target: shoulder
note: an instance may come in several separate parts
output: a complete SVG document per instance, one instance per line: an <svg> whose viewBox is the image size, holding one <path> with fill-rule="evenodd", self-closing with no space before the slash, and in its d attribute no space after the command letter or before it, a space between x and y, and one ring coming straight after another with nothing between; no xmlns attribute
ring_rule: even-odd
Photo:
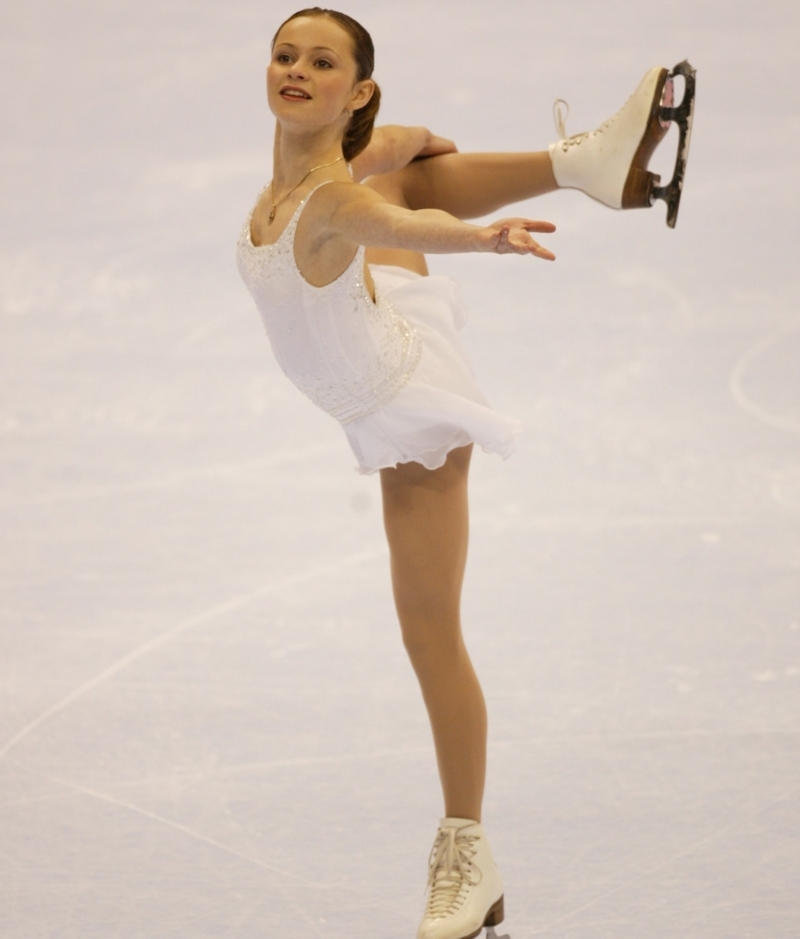
<svg viewBox="0 0 800 939"><path fill-rule="evenodd" d="M324 226L329 222L333 228L335 219L351 213L369 212L371 206L385 202L384 198L372 188L354 182L340 181L336 180L321 186L309 197L307 207L303 214L319 226Z"/></svg>
<svg viewBox="0 0 800 939"><path fill-rule="evenodd" d="M303 212L297 230L298 237L303 241L312 244L315 251L330 241L339 241L351 245L379 246L383 247L394 246L397 213L411 214L406 210L390 204L381 194L370 187L338 181L324 186L310 201L307 211Z"/></svg>
<svg viewBox="0 0 800 939"><path fill-rule="evenodd" d="M339 207L339 206L373 201L376 194L370 187L354 181L335 180L320 186L313 194L313 199L309 199L309 205L314 201L321 207Z"/></svg>

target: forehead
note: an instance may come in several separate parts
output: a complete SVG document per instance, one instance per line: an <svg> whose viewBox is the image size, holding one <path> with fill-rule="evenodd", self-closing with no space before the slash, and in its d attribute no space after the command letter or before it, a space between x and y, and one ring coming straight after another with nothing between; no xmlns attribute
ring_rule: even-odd
<svg viewBox="0 0 800 939"><path fill-rule="evenodd" d="M326 48L343 56L352 54L352 41L349 33L334 20L326 16L296 17L286 23L280 30L275 39L275 46L285 43L293 45L299 48Z"/></svg>

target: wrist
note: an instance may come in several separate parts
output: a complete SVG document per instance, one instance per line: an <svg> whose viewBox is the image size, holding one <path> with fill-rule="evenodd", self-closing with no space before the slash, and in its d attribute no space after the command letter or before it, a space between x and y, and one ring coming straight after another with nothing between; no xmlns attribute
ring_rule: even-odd
<svg viewBox="0 0 800 939"><path fill-rule="evenodd" d="M468 233L469 247L469 251L482 253L494 251L494 247L491 244L491 239L494 233L493 231L485 227L481 226L470 225L470 230Z"/></svg>

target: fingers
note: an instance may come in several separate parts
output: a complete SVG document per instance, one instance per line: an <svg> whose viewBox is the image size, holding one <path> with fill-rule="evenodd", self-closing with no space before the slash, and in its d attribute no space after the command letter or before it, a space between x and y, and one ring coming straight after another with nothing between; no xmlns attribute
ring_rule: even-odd
<svg viewBox="0 0 800 939"><path fill-rule="evenodd" d="M536 244L534 250L530 253L533 253L538 258L546 260L555 261L556 257L552 252L542 246Z"/></svg>
<svg viewBox="0 0 800 939"><path fill-rule="evenodd" d="M523 227L528 231L534 231L544 233L551 233L556 231L556 226L552 223L545 221L529 220L525 220Z"/></svg>
<svg viewBox="0 0 800 939"><path fill-rule="evenodd" d="M458 152L458 148L454 142L446 138L441 137L437 135L430 134L427 143L419 153L418 156L432 156Z"/></svg>
<svg viewBox="0 0 800 939"><path fill-rule="evenodd" d="M432 146L437 154L457 152L457 146L453 141L433 134L430 146Z"/></svg>
<svg viewBox="0 0 800 939"><path fill-rule="evenodd" d="M533 231L545 233L551 233L556 231L556 226L552 223L547 221L524 218L506 218L494 223L498 227L506 226L511 227L519 227L523 228L527 231Z"/></svg>
<svg viewBox="0 0 800 939"><path fill-rule="evenodd" d="M555 261L555 255L532 239L527 233L530 229L525 226L520 226L524 232L513 232L511 225L504 225L495 236L494 243L494 252L501 254L509 253L526 254L532 254L541 259ZM550 225L550 223L535 223L540 224ZM544 231L551 231L549 227Z"/></svg>

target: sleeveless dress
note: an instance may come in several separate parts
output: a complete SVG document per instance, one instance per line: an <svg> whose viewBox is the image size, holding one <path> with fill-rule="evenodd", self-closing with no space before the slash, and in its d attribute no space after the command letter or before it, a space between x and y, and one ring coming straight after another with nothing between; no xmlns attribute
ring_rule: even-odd
<svg viewBox="0 0 800 939"><path fill-rule="evenodd" d="M414 460L433 470L444 464L448 451L472 443L507 458L522 424L491 409L475 381L457 334L466 319L455 282L444 276L422 276L399 267L370 265L376 296L374 303L364 281L364 246L358 248L350 265L334 282L319 288L306 282L294 259L294 239L298 221L309 199L325 182L314 188L300 204L276 243L254 247L251 237L252 210L243 226L237 245L237 265L259 311L277 361L288 378L317 405L340 421L358 462L357 470L365 474Z"/></svg>

